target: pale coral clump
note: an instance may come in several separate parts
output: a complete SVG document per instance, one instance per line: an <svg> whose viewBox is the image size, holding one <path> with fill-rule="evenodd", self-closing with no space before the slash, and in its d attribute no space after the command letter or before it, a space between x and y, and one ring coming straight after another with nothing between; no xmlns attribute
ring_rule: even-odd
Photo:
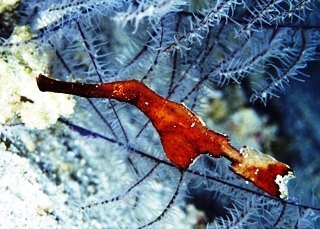
<svg viewBox="0 0 320 229"><path fill-rule="evenodd" d="M40 92L37 87L35 79L37 75L45 70L48 62L48 54L44 54L40 55L31 45L24 47L14 47L10 49L10 52L6 52L0 59L0 124L6 124L11 123L19 119L28 127L42 129L46 128L55 123L60 116L67 116L73 113L75 102L71 95L61 95L57 94ZM15 40L19 40L29 36L28 31L25 27L19 27L12 37ZM21 35L18 38L16 34Z"/></svg>
<svg viewBox="0 0 320 229"><path fill-rule="evenodd" d="M73 113L74 109L75 102L71 96L61 95L57 95L50 93L42 94L44 93L38 92L33 93L31 97L33 98L34 103L26 102L21 104L20 114L22 122L26 124L26 126L33 128L43 129L55 123L60 116L67 116ZM29 92L32 90L38 90L35 84L34 79L31 80L29 88L30 88Z"/></svg>
<svg viewBox="0 0 320 229"><path fill-rule="evenodd" d="M4 12L3 11L11 8L19 2L19 0L0 0L0 13Z"/></svg>

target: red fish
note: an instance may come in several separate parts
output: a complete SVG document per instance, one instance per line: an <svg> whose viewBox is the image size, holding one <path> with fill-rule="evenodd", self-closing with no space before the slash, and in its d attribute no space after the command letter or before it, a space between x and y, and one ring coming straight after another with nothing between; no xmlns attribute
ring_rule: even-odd
<svg viewBox="0 0 320 229"><path fill-rule="evenodd" d="M40 74L37 80L38 87L42 91L70 94L88 98L107 98L129 103L135 106L149 118L160 137L164 152L167 158L177 167L183 169L187 169L200 154L207 154L213 157L224 157L228 159L232 162L230 167L232 171L249 181L272 196L283 198L287 198L287 189L286 185L287 181L293 177L293 173L289 166L283 163L277 161L271 157L251 148L243 146L239 151L231 145L227 136L208 129L198 116L182 104L171 101L159 95L142 83L136 80L119 81L107 83L93 84L76 83L60 81L52 79Z"/></svg>

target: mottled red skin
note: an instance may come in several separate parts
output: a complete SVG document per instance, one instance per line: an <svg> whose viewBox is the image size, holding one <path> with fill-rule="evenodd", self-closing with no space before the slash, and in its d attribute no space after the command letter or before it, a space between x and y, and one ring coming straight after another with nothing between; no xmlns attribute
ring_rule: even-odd
<svg viewBox="0 0 320 229"><path fill-rule="evenodd" d="M274 163L269 163L264 169L260 166L248 166L243 169L247 170L245 172L241 172L237 171L238 165L232 163L231 170L245 179L252 182L253 183L258 187L266 192L270 195L278 197L280 197L281 193L280 193L278 185L275 182L276 176L279 175L283 176L288 175L288 173L293 171L290 168L290 167L283 163L276 161L272 162ZM259 168L259 173L257 174L255 173L257 168L258 170Z"/></svg>
<svg viewBox="0 0 320 229"><path fill-rule="evenodd" d="M257 186L268 193L273 196L279 196L279 187L274 181L278 174L282 176L286 175L291 169L286 165L276 161L265 168L259 167L260 171L258 175L254 173L257 167L242 168L242 164L244 157L230 144L227 136L217 133L206 128L199 118L183 105L164 98L157 94L142 83L136 80L121 81L99 84L88 84L65 82L52 79L40 74L37 80L38 86L41 91L49 91L59 93L71 94L84 97L107 98L129 103L135 106L149 118L160 137L161 141L166 157L176 166L183 169L187 169L194 160L201 154L208 154L213 157L219 157L223 156L232 161L231 169L244 178L252 182ZM241 172L236 169L241 165Z"/></svg>

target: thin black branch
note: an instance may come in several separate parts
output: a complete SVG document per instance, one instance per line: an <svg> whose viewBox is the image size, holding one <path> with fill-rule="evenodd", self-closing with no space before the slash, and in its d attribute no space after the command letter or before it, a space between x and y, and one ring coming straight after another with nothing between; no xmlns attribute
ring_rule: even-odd
<svg viewBox="0 0 320 229"><path fill-rule="evenodd" d="M107 204L113 202L118 201L125 197L127 195L136 187L140 184L153 173L153 172L159 165L159 163L156 163L147 173L132 185L123 193L114 197L110 199L105 200L91 204L86 205L81 207L82 210L89 209L96 206L101 205Z"/></svg>
<svg viewBox="0 0 320 229"><path fill-rule="evenodd" d="M184 172L183 170L179 170L180 174L179 180L177 186L177 187L171 199L167 205L161 213L161 214L156 217L155 219L148 223L138 228L139 229L145 228L152 225L153 224L161 220L168 211L176 199L179 193L179 189L180 189L183 178Z"/></svg>
<svg viewBox="0 0 320 229"><path fill-rule="evenodd" d="M231 182L223 180L221 178L208 175L201 172L190 169L184 171L202 178L220 183L230 187L244 191L262 197L284 204L295 206L302 208L311 209L320 212L320 207L306 205L302 204L289 200L285 200L270 196L266 194L247 188L239 186ZM148 154L133 147L123 143L111 138L105 136L99 133L94 132L88 129L84 128L65 120L60 118L59 121L74 129L76 132L78 128L79 129L86 132L86 134L90 134L93 137L99 138L107 141L111 143L114 143L120 146L123 146L132 153L136 153L143 157L147 158L157 163L163 164L173 168L177 167L165 160L160 159Z"/></svg>

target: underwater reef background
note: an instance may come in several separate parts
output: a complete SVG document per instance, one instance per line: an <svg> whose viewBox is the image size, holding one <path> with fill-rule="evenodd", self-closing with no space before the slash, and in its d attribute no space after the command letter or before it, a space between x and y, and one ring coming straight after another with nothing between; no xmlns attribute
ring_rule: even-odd
<svg viewBox="0 0 320 229"><path fill-rule="evenodd" d="M199 1L141 0L137 1L73 0L57 1L16 0L0 2L0 216L0 228L239 228L318 228L320 221L320 150L320 109L319 76L320 12L319 1L301 0L284 0L257 1L233 0ZM231 172L227 160L203 155L184 171L178 169L166 159L157 133L142 113L130 105L107 99L87 99L68 95L39 92L35 78L41 73L62 80L89 83L110 82L133 79L140 80L164 97L185 105L202 118L209 128L228 135L232 144L238 148L247 145L270 155L292 167L296 177L289 182L289 198L285 200L271 197Z"/></svg>

